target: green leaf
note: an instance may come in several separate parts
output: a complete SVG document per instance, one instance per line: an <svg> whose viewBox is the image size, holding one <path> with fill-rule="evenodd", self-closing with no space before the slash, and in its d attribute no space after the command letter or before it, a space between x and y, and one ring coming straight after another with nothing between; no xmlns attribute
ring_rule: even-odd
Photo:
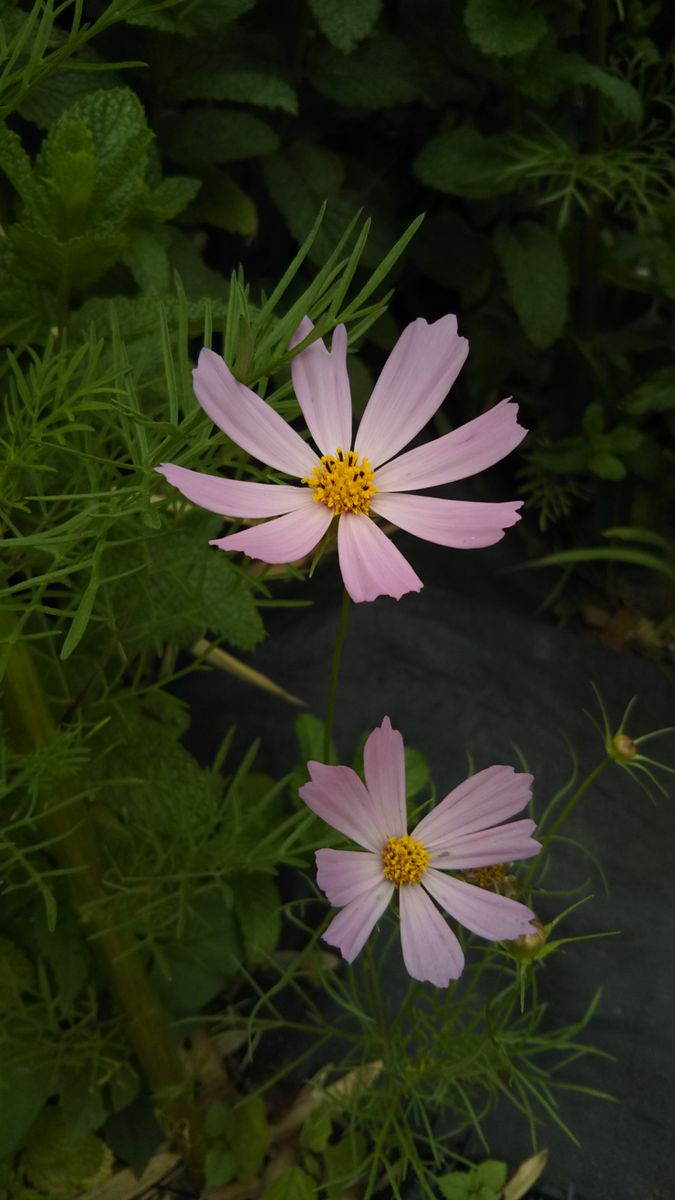
<svg viewBox="0 0 675 1200"><path fill-rule="evenodd" d="M100 1186L108 1180L113 1172L114 1158L112 1152L99 1137L91 1133L81 1137L73 1137L59 1108L49 1107L44 1110L32 1130L28 1144L22 1157L22 1167L28 1180L39 1190L49 1195L69 1194L92 1190Z"/></svg>
<svg viewBox="0 0 675 1200"><path fill-rule="evenodd" d="M177 1017L196 1016L202 1008L213 1000L238 973L241 953L238 931L233 915L220 894L210 893L193 902L194 916L185 923L182 938L163 944L161 966L156 962L151 973L157 992L171 1014Z"/></svg>
<svg viewBox="0 0 675 1200"><path fill-rule="evenodd" d="M295 90L280 72L279 64L284 61L285 51L283 45L273 46L265 59L241 39L230 36L226 42L216 39L199 39L187 46L184 41L168 47L161 65L162 79L166 87L179 100L215 100L249 104L298 115L298 99Z"/></svg>
<svg viewBox="0 0 675 1200"><path fill-rule="evenodd" d="M235 1162L233 1154L227 1147L215 1145L208 1149L205 1160L205 1183L207 1188L213 1188L222 1186L230 1182L235 1176Z"/></svg>
<svg viewBox="0 0 675 1200"><path fill-rule="evenodd" d="M27 280L52 284L56 288L62 279L67 278L74 289L84 289L99 278L121 258L127 243L126 235L120 232L102 233L91 232L62 241L51 235L42 233L27 224L20 223L11 226L8 232L8 238L17 255L23 277Z"/></svg>
<svg viewBox="0 0 675 1200"><path fill-rule="evenodd" d="M209 167L214 163L222 163L273 154L278 147L278 137L272 128L259 118L239 110L231 110L205 106L188 110L175 119L167 139L167 152L174 161L191 168L200 167Z"/></svg>
<svg viewBox="0 0 675 1200"><path fill-rule="evenodd" d="M523 0L468 0L464 15L465 23L470 39L485 54L497 56L510 56L526 52L534 48L546 34L548 29L545 17L540 8Z"/></svg>
<svg viewBox="0 0 675 1200"><path fill-rule="evenodd" d="M132 25L149 27L165 32L187 35L203 30L220 30L231 24L253 7L256 0L201 0L196 4L191 0L185 0L165 11L141 7L140 11L127 18L127 22Z"/></svg>
<svg viewBox="0 0 675 1200"><path fill-rule="evenodd" d="M145 200L144 211L162 221L172 220L187 207L200 190L201 180L188 177L172 176L161 181Z"/></svg>
<svg viewBox="0 0 675 1200"><path fill-rule="evenodd" d="M622 410L632 415L644 415L650 413L659 413L675 411L675 367L666 367L648 378L622 401L621 406Z"/></svg>
<svg viewBox="0 0 675 1200"><path fill-rule="evenodd" d="M265 1188L261 1200L315 1200L317 1193L317 1185L311 1177L299 1167L291 1167L284 1171Z"/></svg>
<svg viewBox="0 0 675 1200"><path fill-rule="evenodd" d="M488 1160L476 1166L472 1172L474 1179L491 1190L496 1196L504 1186L507 1178L507 1167L506 1163L495 1160Z"/></svg>
<svg viewBox="0 0 675 1200"><path fill-rule="evenodd" d="M324 1151L329 1142L332 1130L332 1124L329 1105L321 1104L310 1112L301 1130L300 1141L302 1146L317 1153Z"/></svg>
<svg viewBox="0 0 675 1200"><path fill-rule="evenodd" d="M528 220L515 228L499 227L494 236L494 243L507 283L510 299L526 335L537 348L545 349L561 336L567 320L567 300L569 284L567 268L559 240L551 230Z"/></svg>
<svg viewBox="0 0 675 1200"><path fill-rule="evenodd" d="M379 110L411 102L418 97L418 88L415 81L410 49L404 42L387 33L358 47L353 53L347 56L327 45L317 45L310 55L308 72L311 84L321 95L343 107Z"/></svg>
<svg viewBox="0 0 675 1200"><path fill-rule="evenodd" d="M6 176L24 202L31 203L36 193L36 182L33 175L31 159L23 147L21 140L16 133L8 129L4 122L0 122L0 169Z"/></svg>
<svg viewBox="0 0 675 1200"><path fill-rule="evenodd" d="M364 1135L350 1127L344 1137L334 1144L326 1147L324 1154L328 1200L335 1200L350 1188L361 1172L366 1150L366 1143Z"/></svg>
<svg viewBox="0 0 675 1200"><path fill-rule="evenodd" d="M0 1160L5 1160L16 1151L52 1092L55 1084L54 1068L34 1061L30 1047L19 1046L18 1039L13 1038L13 1062L4 1052L0 1084ZM19 1056L21 1049L26 1052Z"/></svg>
<svg viewBox="0 0 675 1200"><path fill-rule="evenodd" d="M127 247L123 256L123 260L130 270L140 290L146 293L164 294L170 291L172 283L171 265L166 247L160 239L145 229L139 228L131 230Z"/></svg>
<svg viewBox="0 0 675 1200"><path fill-rule="evenodd" d="M427 785L430 777L428 763L421 752L411 747L406 747L404 752L405 758L406 797L410 799L419 794Z"/></svg>
<svg viewBox="0 0 675 1200"><path fill-rule="evenodd" d="M474 198L480 198L503 194L512 190L514 185L504 175L504 169L512 161L507 152L507 140L498 136L486 137L470 126L466 125L444 132L434 137L424 146L413 167L415 175L426 185L449 194Z"/></svg>
<svg viewBox="0 0 675 1200"><path fill-rule="evenodd" d="M232 1119L232 1111L223 1101L217 1100L209 1105L205 1115L204 1127L207 1139L231 1141Z"/></svg>
<svg viewBox="0 0 675 1200"><path fill-rule="evenodd" d="M436 1180L437 1186L445 1200L469 1200L472 1194L471 1174L467 1172L454 1171L451 1173L441 1177Z"/></svg>
<svg viewBox="0 0 675 1200"><path fill-rule="evenodd" d="M217 168L213 168L205 176L201 192L187 214L190 223L205 223L245 237L254 237L258 229L258 213L254 202L232 177Z"/></svg>
<svg viewBox="0 0 675 1200"><path fill-rule="evenodd" d="M559 74L561 78L577 84L581 84L595 88L612 103L618 114L626 120L635 124L641 123L643 116L643 106L639 92L629 81L584 59L581 55L571 53L566 55L560 55Z"/></svg>
<svg viewBox="0 0 675 1200"><path fill-rule="evenodd" d="M121 87L121 78L105 64L105 70L71 70L62 68L45 78L28 92L22 99L17 110L24 119L32 122L43 129L47 129L55 123L70 106L92 92ZM91 62L92 67L103 63L93 50L78 53L78 60L83 66L85 62Z"/></svg>
<svg viewBox="0 0 675 1200"><path fill-rule="evenodd" d="M626 468L619 458L612 454L607 450L601 450L590 455L588 459L588 468L599 478L616 481L623 479L626 474Z"/></svg>
<svg viewBox="0 0 675 1200"><path fill-rule="evenodd" d="M36 163L36 173L51 177L58 153L61 125L76 122L84 126L89 132L96 157L96 180L92 195L92 205L98 227L108 220L117 228L123 225L132 207L146 190L145 179L152 133L148 127L143 108L134 92L126 87L89 93L70 107L53 127L44 142Z"/></svg>
<svg viewBox="0 0 675 1200"><path fill-rule="evenodd" d="M17 1004L22 993L34 989L36 980L34 967L25 952L8 939L0 936L0 1013L11 1011Z"/></svg>
<svg viewBox="0 0 675 1200"><path fill-rule="evenodd" d="M310 6L320 30L332 45L346 54L350 53L358 43L371 33L381 11L382 0L341 0L340 4L332 0L310 0Z"/></svg>
<svg viewBox="0 0 675 1200"><path fill-rule="evenodd" d="M237 1178L241 1180L252 1179L257 1175L263 1162L270 1144L270 1136L265 1105L261 1096L250 1096L235 1108L232 1113L232 1145L235 1161Z"/></svg>
<svg viewBox="0 0 675 1200"><path fill-rule="evenodd" d="M247 965L253 966L269 957L277 946L281 928L281 901L276 883L270 875L259 872L239 873L233 877L231 881L234 892L234 905L235 913L241 927Z"/></svg>

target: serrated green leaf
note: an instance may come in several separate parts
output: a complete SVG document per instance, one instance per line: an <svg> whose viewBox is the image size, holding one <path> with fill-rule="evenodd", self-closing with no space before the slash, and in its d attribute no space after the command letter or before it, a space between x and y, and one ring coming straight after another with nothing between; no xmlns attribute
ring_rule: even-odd
<svg viewBox="0 0 675 1200"><path fill-rule="evenodd" d="M267 1186L262 1194L262 1200L314 1200L317 1195L317 1186L314 1180L304 1171L298 1167L291 1167L283 1172Z"/></svg>
<svg viewBox="0 0 675 1200"><path fill-rule="evenodd" d="M6 176L24 202L29 203L33 200L36 190L36 184L33 173L31 159L23 147L21 140L16 133L8 129L3 120L0 124L0 169Z"/></svg>
<svg viewBox="0 0 675 1200"><path fill-rule="evenodd" d="M348 56L325 44L316 46L310 56L308 72L311 84L321 95L346 108L360 108L373 111L411 102L417 98L418 92L409 46L392 35L383 34L377 38L364 43Z"/></svg>
<svg viewBox="0 0 675 1200"><path fill-rule="evenodd" d="M69 107L47 136L36 161L36 173L52 174L54 151L62 122L78 122L89 130L96 157L96 181L92 196L92 205L99 226L107 220L117 229L124 223L132 207L146 191L145 179L152 135L146 121L144 110L134 92L127 88L101 89L86 95Z"/></svg>
<svg viewBox="0 0 675 1200"><path fill-rule="evenodd" d="M278 149L278 137L272 128L259 118L245 112L204 106L186 111L174 122L167 140L167 152L174 161L191 168L211 166L215 163L223 163L272 154Z"/></svg>
<svg viewBox="0 0 675 1200"><path fill-rule="evenodd" d="M507 151L507 141L497 136L487 138L470 126L466 125L442 133L432 138L423 148L414 165L414 172L424 184L449 194L474 198L480 198L507 193L513 189L514 184L504 178L503 169L510 161Z"/></svg>
<svg viewBox="0 0 675 1200"><path fill-rule="evenodd" d="M616 110L625 120L638 124L643 120L643 106L639 92L629 81L608 70L604 69L576 54L560 55L559 72L561 78L570 82L586 85L596 89L611 102Z"/></svg>
<svg viewBox="0 0 675 1200"><path fill-rule="evenodd" d="M465 25L471 40L483 53L496 56L511 56L532 50L545 36L548 28L544 13L537 6L518 0L468 0L464 14Z"/></svg>
<svg viewBox="0 0 675 1200"><path fill-rule="evenodd" d="M569 282L566 262L558 239L552 231L534 222L524 222L515 228L499 227L494 235L494 243L507 283L510 300L526 335L538 349L545 349L561 336L567 320L567 302Z"/></svg>
<svg viewBox="0 0 675 1200"><path fill-rule="evenodd" d="M93 69L100 63L104 70L70 70L67 66L53 73L32 88L22 99L17 109L22 117L43 129L47 129L55 123L72 104L94 91L108 90L122 86L122 79L90 48L78 54L78 60L82 63L91 63Z"/></svg>
<svg viewBox="0 0 675 1200"><path fill-rule="evenodd" d="M126 235L121 232L100 233L92 232L62 241L53 236L42 233L27 224L19 223L9 227L8 238L17 255L23 277L29 281L49 283L56 287L63 278L68 279L73 288L84 289L97 280L121 258L127 243Z"/></svg>
<svg viewBox="0 0 675 1200"><path fill-rule="evenodd" d="M220 30L233 23L253 7L256 0L201 0L196 4L191 0L182 0L182 3L174 4L166 11L140 8L141 10L126 19L130 25L149 27L163 32L189 35L205 30Z"/></svg>
<svg viewBox="0 0 675 1200"><path fill-rule="evenodd" d="M216 534L218 523L205 514L193 513L177 525L136 545L123 562L110 555L110 575L116 575L122 565L134 573L111 584L111 601L118 623L120 639L128 650L159 649L167 641L188 648L209 632L242 649L251 649L264 637L264 630L248 578L233 565L227 555L213 551L208 545L209 537Z"/></svg>
<svg viewBox="0 0 675 1200"><path fill-rule="evenodd" d="M247 965L253 966L269 957L277 946L281 928L281 901L276 883L270 875L258 872L236 874L231 881L234 892L234 911L241 927Z"/></svg>
<svg viewBox="0 0 675 1200"><path fill-rule="evenodd" d="M112 1174L114 1158L112 1153L102 1140L93 1134L73 1138L60 1110L54 1106L44 1110L33 1128L22 1158L22 1167L29 1182L47 1195L62 1194L68 1195L81 1191L91 1190L103 1184Z"/></svg>
<svg viewBox="0 0 675 1200"><path fill-rule="evenodd" d="M261 1096L250 1096L232 1110L232 1148L235 1160L237 1178L241 1180L253 1179L258 1173L270 1145L270 1135L265 1104Z"/></svg>
<svg viewBox="0 0 675 1200"><path fill-rule="evenodd" d="M471 1176L469 1172L452 1171L454 1172L440 1177L436 1181L438 1188L445 1200L470 1200L472 1193Z"/></svg>
<svg viewBox="0 0 675 1200"><path fill-rule="evenodd" d="M339 4L331 0L310 0L310 6L320 30L332 45L344 53L350 53L356 45L371 33L381 11L382 0L340 0Z"/></svg>
<svg viewBox="0 0 675 1200"><path fill-rule="evenodd" d="M213 167L204 178L202 189L197 199L192 205L188 214L190 222L205 223L245 237L254 237L258 229L258 214L254 201L231 176Z"/></svg>

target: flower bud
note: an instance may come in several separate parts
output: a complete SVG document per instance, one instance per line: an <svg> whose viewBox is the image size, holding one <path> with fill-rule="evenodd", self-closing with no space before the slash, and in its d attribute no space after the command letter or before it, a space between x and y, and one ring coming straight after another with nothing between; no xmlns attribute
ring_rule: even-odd
<svg viewBox="0 0 675 1200"><path fill-rule="evenodd" d="M509 941L509 949L516 958L524 960L535 960L548 939L548 932L543 924L536 918L531 921L530 926L533 932L520 935L517 939Z"/></svg>
<svg viewBox="0 0 675 1200"><path fill-rule="evenodd" d="M622 763L628 762L636 756L638 750L636 742L628 735L623 733L617 733L612 740L610 752L617 762Z"/></svg>

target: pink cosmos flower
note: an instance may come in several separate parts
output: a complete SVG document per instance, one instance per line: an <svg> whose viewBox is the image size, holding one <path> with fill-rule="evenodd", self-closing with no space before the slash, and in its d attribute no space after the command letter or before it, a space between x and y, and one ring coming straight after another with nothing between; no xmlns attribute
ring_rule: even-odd
<svg viewBox="0 0 675 1200"><path fill-rule="evenodd" d="M308 762L311 780L300 788L300 796L317 815L359 844L365 852L322 849L316 853L318 884L334 906L342 908L322 937L338 948L349 963L355 959L398 887L402 952L407 971L414 978L444 988L461 974L465 960L458 939L440 913L437 904L471 931L489 940L513 939L531 932L532 911L523 904L455 877L446 871L465 871L529 857L539 852L542 845L531 837L536 824L530 818L503 824L528 803L532 775L515 773L512 767L495 765L479 772L453 790L407 834L403 739L387 718L369 735L364 748L365 785L352 768Z"/></svg>
<svg viewBox="0 0 675 1200"><path fill-rule="evenodd" d="M407 560L373 520L372 513L417 536L440 545L466 549L492 545L519 519L520 502L484 503L409 494L470 476L498 462L519 444L527 431L517 424L517 405L506 400L450 433L399 455L436 412L465 362L469 343L458 335L456 317L448 315L431 324L420 318L406 327L390 355L370 397L352 447L351 396L346 364L347 334L343 324L335 328L330 352L319 338L292 360L292 380L307 426L321 457L264 400L235 378L220 355L203 348L194 375L194 390L201 406L219 428L254 457L300 481L300 486L241 481L212 476L167 463L156 469L194 504L233 518L273 518L211 542L222 550L238 550L267 563L288 563L303 558L315 548L337 515L339 564L346 589L354 601L372 601L381 594L398 598L423 586ZM314 329L311 321L304 317L290 345L297 345Z"/></svg>

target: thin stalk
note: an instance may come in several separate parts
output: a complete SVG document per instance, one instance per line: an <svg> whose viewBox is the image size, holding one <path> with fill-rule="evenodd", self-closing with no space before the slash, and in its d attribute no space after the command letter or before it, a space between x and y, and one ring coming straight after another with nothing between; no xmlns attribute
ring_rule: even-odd
<svg viewBox="0 0 675 1200"><path fill-rule="evenodd" d="M531 864L524 880L525 885L530 882L541 856L558 830L567 819L577 804L586 792L613 760L610 755L606 755L584 779L571 796L550 827L542 837L542 849L540 853Z"/></svg>
<svg viewBox="0 0 675 1200"><path fill-rule="evenodd" d="M349 595L345 589L343 595L341 609L335 644L333 652L327 699L324 733L324 760L327 764L331 759L331 747L335 700L350 604Z"/></svg>
<svg viewBox="0 0 675 1200"><path fill-rule="evenodd" d="M103 864L86 803L81 797L68 796L70 782L66 779L61 787L55 787L43 801L42 824L49 841L51 853L65 872L71 900L111 994L125 1020L128 1038L144 1073L167 1132L197 1178L201 1172L204 1154L199 1118L190 1096L191 1084L165 1012L131 938L118 928L111 928L104 903ZM59 734L27 645L17 640L8 653L4 685L5 715L17 746L25 749L47 747Z"/></svg>
<svg viewBox="0 0 675 1200"><path fill-rule="evenodd" d="M578 317L580 332L584 338L591 339L596 332L599 295L601 221L600 207L597 199L591 199L583 221L580 251L579 273L580 281ZM588 11L587 57L593 65L603 68L606 62L609 9L608 0L591 0ZM585 119L585 148L587 153L598 156L603 150L602 127L603 97L598 88L589 86L586 90Z"/></svg>

